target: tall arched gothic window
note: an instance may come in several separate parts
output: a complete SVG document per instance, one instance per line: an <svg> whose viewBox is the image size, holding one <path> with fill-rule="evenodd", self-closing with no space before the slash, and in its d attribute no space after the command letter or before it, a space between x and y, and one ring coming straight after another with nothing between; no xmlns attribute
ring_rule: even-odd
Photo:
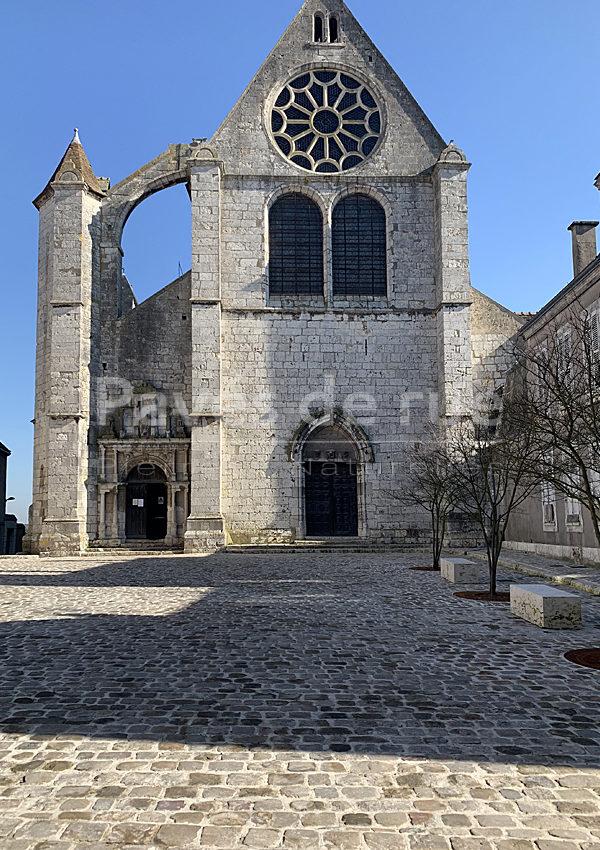
<svg viewBox="0 0 600 850"><path fill-rule="evenodd" d="M333 212L332 229L333 291L336 296L352 296L356 295L383 296L387 295L387 258L386 217L385 211L379 202L367 195L361 194L354 194L346 197L337 204Z"/></svg>
<svg viewBox="0 0 600 850"><path fill-rule="evenodd" d="M298 193L290 193L281 197L274 203L269 212L269 286L270 294L279 295L322 295L324 283L323 242L323 220L321 212L317 204L305 195Z"/></svg>

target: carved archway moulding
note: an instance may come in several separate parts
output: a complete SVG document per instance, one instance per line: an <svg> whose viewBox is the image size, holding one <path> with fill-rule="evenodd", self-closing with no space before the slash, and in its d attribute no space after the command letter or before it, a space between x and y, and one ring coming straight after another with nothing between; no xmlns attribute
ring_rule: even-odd
<svg viewBox="0 0 600 850"><path fill-rule="evenodd" d="M374 451L370 440L366 432L354 417L339 408L327 412L318 410L312 418L304 420L294 434L289 447L289 460L297 462L301 460L304 447L312 435L321 428L327 426L334 426L340 429L356 447L359 454L360 464L374 463Z"/></svg>

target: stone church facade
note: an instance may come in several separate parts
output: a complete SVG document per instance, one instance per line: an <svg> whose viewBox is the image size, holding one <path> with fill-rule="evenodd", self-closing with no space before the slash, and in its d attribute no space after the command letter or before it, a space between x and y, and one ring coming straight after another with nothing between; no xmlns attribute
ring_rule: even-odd
<svg viewBox="0 0 600 850"><path fill-rule="evenodd" d="M307 539L352 538L366 543L425 543L428 519L402 501L411 476L407 445L423 437L432 422L445 424L471 414L478 392L499 380L505 361L504 348L523 321L471 287L468 250L466 157L456 145L446 143L341 0L308 0L213 137L175 145L116 185L94 174L77 134L36 204L40 215L33 508L28 537L29 551L50 554L78 553L92 547L156 545L203 552L230 543L284 543ZM122 269L121 236L129 215L147 196L181 182L187 186L191 202L192 269L139 305Z"/></svg>

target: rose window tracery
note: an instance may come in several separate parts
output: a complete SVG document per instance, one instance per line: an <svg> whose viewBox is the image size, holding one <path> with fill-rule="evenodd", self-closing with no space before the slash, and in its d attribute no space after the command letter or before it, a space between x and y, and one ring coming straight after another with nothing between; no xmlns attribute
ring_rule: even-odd
<svg viewBox="0 0 600 850"><path fill-rule="evenodd" d="M379 141L382 129L381 109L366 85L343 72L330 69L310 71L295 77L282 90L276 100L271 115L271 129L277 147L288 160L308 171L320 173L337 173L351 169L360 164L373 152Z"/></svg>

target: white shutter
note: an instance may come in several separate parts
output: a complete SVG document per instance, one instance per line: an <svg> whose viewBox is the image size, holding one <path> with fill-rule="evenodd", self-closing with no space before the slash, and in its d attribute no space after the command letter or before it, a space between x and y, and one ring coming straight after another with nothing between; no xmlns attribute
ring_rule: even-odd
<svg viewBox="0 0 600 850"><path fill-rule="evenodd" d="M548 362L548 348L547 343L538 346L536 353L537 357L534 368L535 394L535 398L542 403L547 401L547 388L545 384L544 373L547 368Z"/></svg>
<svg viewBox="0 0 600 850"><path fill-rule="evenodd" d="M581 505L576 499L568 498L565 501L566 523L568 528L573 531L580 531L582 526Z"/></svg>
<svg viewBox="0 0 600 850"><path fill-rule="evenodd" d="M544 482L542 486L542 498L543 522L544 530L549 531L556 530L556 510L555 491L553 486L548 482Z"/></svg>
<svg viewBox="0 0 600 850"><path fill-rule="evenodd" d="M560 329L557 335L557 346L558 362L561 373L563 373L568 376L571 372L571 337L569 328Z"/></svg>
<svg viewBox="0 0 600 850"><path fill-rule="evenodd" d="M554 484L548 481L543 481L541 489L543 520L543 527L544 531L557 531L556 497L556 492ZM544 461L546 468L553 469L553 452L551 451L545 456Z"/></svg>
<svg viewBox="0 0 600 850"><path fill-rule="evenodd" d="M588 315L590 339L590 355L594 371L594 375L596 382L600 382L600 310L597 302L590 310Z"/></svg>

